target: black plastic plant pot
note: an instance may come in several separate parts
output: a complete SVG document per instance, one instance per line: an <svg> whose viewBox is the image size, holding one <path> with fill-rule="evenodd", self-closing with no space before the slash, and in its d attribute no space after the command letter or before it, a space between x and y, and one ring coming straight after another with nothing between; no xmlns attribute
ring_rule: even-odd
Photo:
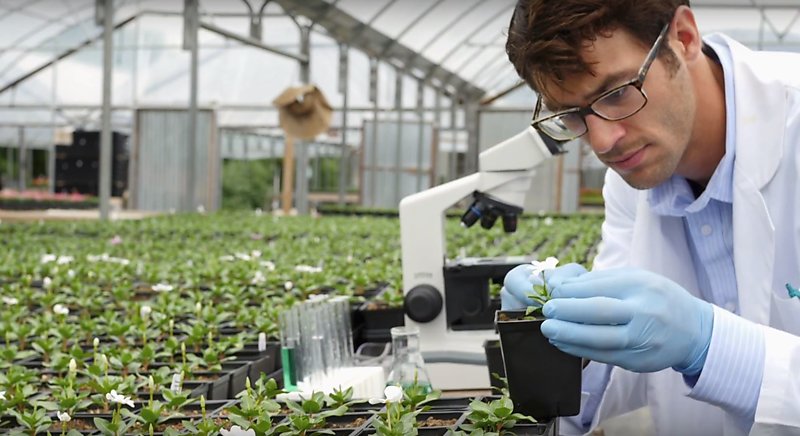
<svg viewBox="0 0 800 436"><path fill-rule="evenodd" d="M503 363L502 353L499 340L486 340L483 345L487 361L490 383L493 388L500 389L504 387L502 380L495 377L495 374L502 378L506 378L505 369Z"/></svg>
<svg viewBox="0 0 800 436"><path fill-rule="evenodd" d="M418 436L446 435L450 429L455 430L463 418L465 412L463 411L430 411L421 413L417 416Z"/></svg>
<svg viewBox="0 0 800 436"><path fill-rule="evenodd" d="M362 305L359 311L363 319L363 326L362 335L364 340L368 342L391 342L391 328L404 325L405 321L403 307L381 307L372 305L368 302Z"/></svg>
<svg viewBox="0 0 800 436"><path fill-rule="evenodd" d="M554 421L552 420L547 422L533 423L519 423L510 429L510 432L517 436L528 436L549 435L553 434L552 429L554 425Z"/></svg>
<svg viewBox="0 0 800 436"><path fill-rule="evenodd" d="M347 413L340 416L333 416L326 418L324 429L333 431L337 434L351 434L365 427L372 417L373 413Z"/></svg>
<svg viewBox="0 0 800 436"><path fill-rule="evenodd" d="M531 319L524 319L525 311L497 311L495 321L499 333L503 360L510 394L516 412L531 416L540 421L562 416L576 416L580 411L581 371L581 359L563 352L553 346L541 332L540 327L545 318Z"/></svg>

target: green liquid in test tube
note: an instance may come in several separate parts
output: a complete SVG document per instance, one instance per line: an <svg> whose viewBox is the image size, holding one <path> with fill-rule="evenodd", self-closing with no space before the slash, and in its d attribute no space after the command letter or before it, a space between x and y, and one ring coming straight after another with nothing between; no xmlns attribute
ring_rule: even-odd
<svg viewBox="0 0 800 436"><path fill-rule="evenodd" d="M295 348L292 346L282 346L281 351L282 367L283 371L284 389L287 391L293 391L297 390L297 384L295 368Z"/></svg>
<svg viewBox="0 0 800 436"><path fill-rule="evenodd" d="M296 315L294 309L289 309L279 314L281 346L281 359L283 375L284 389L289 392L297 390L297 366L295 350L298 343L298 333L295 328L294 318Z"/></svg>

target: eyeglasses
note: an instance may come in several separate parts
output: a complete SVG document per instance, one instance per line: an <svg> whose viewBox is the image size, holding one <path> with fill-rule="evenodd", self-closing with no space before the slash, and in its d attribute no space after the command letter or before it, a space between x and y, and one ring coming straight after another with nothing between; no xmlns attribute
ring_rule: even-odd
<svg viewBox="0 0 800 436"><path fill-rule="evenodd" d="M585 134L588 130L585 120L586 116L592 114L609 121L617 121L630 117L637 113L646 105L648 100L645 92L642 88L648 71L656 57L669 29L669 22L663 28L655 41L638 72L637 77L632 80L603 93L587 106L583 107L575 107L540 117L542 110L542 99L538 98L533 117L532 126L539 131L558 141L567 141L575 139Z"/></svg>

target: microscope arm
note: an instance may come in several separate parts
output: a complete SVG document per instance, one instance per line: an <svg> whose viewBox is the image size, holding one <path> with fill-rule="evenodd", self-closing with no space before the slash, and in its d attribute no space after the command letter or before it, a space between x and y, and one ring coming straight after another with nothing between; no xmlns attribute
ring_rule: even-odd
<svg viewBox="0 0 800 436"><path fill-rule="evenodd" d="M529 128L519 134L481 153L479 164L479 172L404 198L400 204L401 244L403 283L404 295L412 291L424 294L424 301L431 301L431 308L423 319L416 321L406 317L406 325L417 325L421 331L421 347L423 351L446 350L480 351L482 339L494 337L494 331L455 332L448 329L445 307L444 272L445 254L445 210L471 194L479 193L496 204L506 205L511 210L521 212L526 195L531 189L536 167L560 151L556 146L544 142L537 132Z"/></svg>

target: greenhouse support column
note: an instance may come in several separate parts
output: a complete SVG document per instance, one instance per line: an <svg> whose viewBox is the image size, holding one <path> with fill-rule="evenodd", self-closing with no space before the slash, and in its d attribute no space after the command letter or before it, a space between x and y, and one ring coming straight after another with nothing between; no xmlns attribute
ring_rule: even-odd
<svg viewBox="0 0 800 436"><path fill-rule="evenodd" d="M423 177L426 172L430 175L433 170L432 165L428 172L423 169L424 163L424 113L423 109L424 105L424 82L420 79L417 83L417 97L416 101L419 123L418 138L417 159L416 188L417 192L423 191ZM433 182L431 186L435 185L435 174L433 174Z"/></svg>
<svg viewBox="0 0 800 436"><path fill-rule="evenodd" d="M292 195L293 191L292 187L292 183L294 168L294 141L293 137L287 134L285 137L284 148L283 171L283 184L281 197L282 209L285 215L288 215L292 207Z"/></svg>
<svg viewBox="0 0 800 436"><path fill-rule="evenodd" d="M113 0L98 0L97 6L103 8L97 13L102 12L102 16L104 28L103 37L103 58L102 111L99 172L99 184L98 191L100 199L100 220L109 220L109 203L111 191L112 140L111 123L112 82L113 28Z"/></svg>
<svg viewBox="0 0 800 436"><path fill-rule="evenodd" d="M370 58L370 87L369 91L370 99L373 104L372 110L373 122L372 136L370 146L370 164L368 173L372 176L368 186L370 187L370 207L375 207L376 203L377 179L377 148L379 122L378 79L378 58ZM367 187L362 186L362 193ZM362 183L366 182L365 179Z"/></svg>
<svg viewBox="0 0 800 436"><path fill-rule="evenodd" d="M439 156L443 155L441 151L443 140L442 141L443 123L442 100L442 92L441 88L437 87L436 90L434 105L434 113L433 117L436 130L436 135L438 135L439 152ZM454 172L452 169L452 162L453 147L447 156L447 165L448 163L447 172L448 172L445 180L449 181L454 179Z"/></svg>
<svg viewBox="0 0 800 436"><path fill-rule="evenodd" d="M185 210L190 211L195 208L196 150L198 75L198 31L199 27L198 0L185 0L183 50L190 50L190 84L189 97L188 120L186 166L187 170Z"/></svg>
<svg viewBox="0 0 800 436"><path fill-rule="evenodd" d="M307 175L308 157L307 149L309 144L305 141L298 141L295 145L296 162L295 195L295 204L298 214L305 215L309 213L308 190L309 183ZM306 61L300 63L300 80L302 84L310 84L310 39L311 27L308 25L300 25L300 42L301 54L305 57Z"/></svg>
<svg viewBox="0 0 800 436"><path fill-rule="evenodd" d="M57 99L58 63L53 63L52 69L51 90L51 122L54 135L54 140L48 145L47 162L48 193L53 194L55 191L55 179L56 157L56 143L55 139L57 130L56 109Z"/></svg>
<svg viewBox="0 0 800 436"><path fill-rule="evenodd" d="M13 165L13 148L10 146L6 146L6 172L4 180L8 183L12 183L13 173L14 168Z"/></svg>
<svg viewBox="0 0 800 436"><path fill-rule="evenodd" d="M478 138L478 104L474 101L470 101L464 103L465 119L465 125L467 132L467 153L465 161L465 174L472 174L478 170L479 143Z"/></svg>
<svg viewBox="0 0 800 436"><path fill-rule="evenodd" d="M451 102L450 111L450 130L451 140L453 147L453 153L451 165L452 172L451 175L452 179L458 179L458 154L456 146L458 141L457 133L457 124L458 104L459 98L457 94L452 94L450 98Z"/></svg>
<svg viewBox="0 0 800 436"><path fill-rule="evenodd" d="M345 204L345 200L348 178L347 145L348 117L349 113L348 99L349 83L349 47L345 44L340 44L339 75L339 90L343 98L342 107L340 164L339 167L339 178L338 203L341 207Z"/></svg>
<svg viewBox="0 0 800 436"><path fill-rule="evenodd" d="M18 130L18 190L23 191L26 189L27 183L28 154L25 142L25 128L19 125Z"/></svg>
<svg viewBox="0 0 800 436"><path fill-rule="evenodd" d="M394 196L395 204L399 205L402 193L401 187L402 181L402 174L404 169L402 148L403 146L403 136L402 132L403 126L403 109L402 105L403 95L403 72L397 68L396 73L395 96L395 106L397 113L396 151L395 156L395 177Z"/></svg>

